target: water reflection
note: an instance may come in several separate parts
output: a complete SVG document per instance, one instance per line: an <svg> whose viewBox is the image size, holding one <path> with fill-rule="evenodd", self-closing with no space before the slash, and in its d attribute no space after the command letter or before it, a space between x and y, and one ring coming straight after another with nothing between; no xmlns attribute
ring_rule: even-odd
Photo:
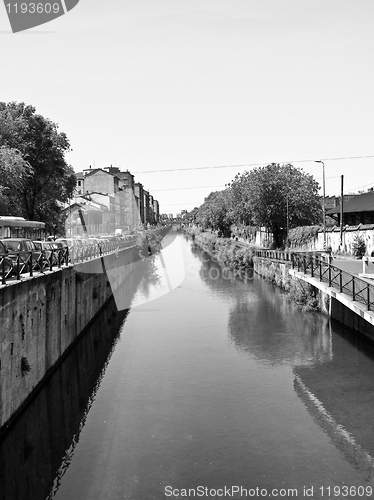
<svg viewBox="0 0 374 500"><path fill-rule="evenodd" d="M364 472L367 479L374 479L374 413L374 387L372 382L374 378L374 347L366 339L362 339L352 332L339 325L334 325L332 336L333 356L328 363L318 366L298 366L294 367L295 379L295 389L307 407L311 415L328 434L336 445L344 454L352 465Z"/></svg>
<svg viewBox="0 0 374 500"><path fill-rule="evenodd" d="M237 348L265 363L275 364L306 365L314 365L328 362L332 357L332 350L329 318L318 314L303 312L292 304L273 287L266 283L266 292L264 288L264 283L258 279L252 284L259 297L260 293L264 300L253 302L252 296L238 296L235 304L230 311L228 329L230 337Z"/></svg>
<svg viewBox="0 0 374 500"><path fill-rule="evenodd" d="M228 323L228 336L237 349L265 364L314 365L329 361L332 357L331 332L330 319L326 316L312 312L305 312L295 305L274 286L270 285L256 275L251 279L238 280L210 258L204 250L192 246L193 252L202 262L199 274L201 279L207 287L211 289L214 295L220 296L231 302Z"/></svg>
<svg viewBox="0 0 374 500"><path fill-rule="evenodd" d="M230 340L238 351L254 359L262 365L289 365L293 367L295 391L313 418L352 465L363 473L366 480L374 480L374 394L374 346L337 323L332 324L329 318L321 314L303 311L292 303L279 290L255 275L252 283L247 283L244 287L237 284L233 287L231 282L225 278L220 266L210 260L204 258L204 252L198 248L194 248L193 253L202 260L200 275L206 286L213 290L215 294L227 295L231 302L228 324L228 332Z"/></svg>
<svg viewBox="0 0 374 500"><path fill-rule="evenodd" d="M127 315L127 311L118 311L114 301L112 300L55 371L38 394L30 403L0 442L0 498L5 500L22 499L45 499L51 490L56 489L71 459L82 428L117 341L119 329Z"/></svg>
<svg viewBox="0 0 374 500"><path fill-rule="evenodd" d="M304 485L317 487L338 484L362 485L366 476L350 465L332 438L311 411L303 394L325 387L326 369L340 359L336 367L340 369L357 357L355 369L350 373L352 381L368 388L372 380L372 358L368 359L367 380L361 381L361 358L351 344L337 344L334 331L323 316L303 312L287 300L276 288L260 279L246 283L225 278L216 262L200 260L198 248L192 251L181 236L188 271L182 285L156 300L152 309L142 306L130 311L102 382L86 421L89 396L80 406L78 389L74 393L78 399L78 416L70 418L59 416L54 427L48 420L46 435L40 442L47 449L49 437L57 452L33 452L33 462L44 462L33 476L45 478L44 491L39 484L17 491L18 497L39 500L38 494L47 491L54 471L58 470L52 493L63 500L100 500L104 498L165 499L165 487L171 485L176 488L205 486L217 489L237 483L248 488L299 488L299 499ZM152 297L163 279L166 290L168 285L161 262L154 258L149 268L149 279L154 282L140 289L140 296ZM34 447L42 431L37 423L28 428L26 422L16 456L6 470L8 475L31 450L23 441L35 432ZM350 404L342 389L334 386L336 394L324 393L321 400L338 398ZM83 353L77 378L85 378ZM61 468L56 465L70 445ZM357 427L365 427L367 420L363 415ZM3 496L8 500L11 489L9 485ZM62 415L66 409L61 403L58 409ZM341 424L335 411L336 428ZM57 436L60 424L64 437ZM11 442L2 455L10 452ZM79 435L81 422L86 424ZM72 441L68 442L68 426ZM15 488L16 479L9 480Z"/></svg>
<svg viewBox="0 0 374 500"><path fill-rule="evenodd" d="M146 247L146 253L141 251L141 259L136 259L131 256L129 262L121 263L121 272L125 267L126 274L126 278L123 284L117 287L114 285L118 280L118 269L115 264L111 266L106 266L106 271L110 282L112 286L113 294L118 308L121 309L133 308L139 305L153 300L168 293L181 284L185 276L185 271L182 252L179 238L176 238L176 231L171 230L162 239L153 253L149 254Z"/></svg>

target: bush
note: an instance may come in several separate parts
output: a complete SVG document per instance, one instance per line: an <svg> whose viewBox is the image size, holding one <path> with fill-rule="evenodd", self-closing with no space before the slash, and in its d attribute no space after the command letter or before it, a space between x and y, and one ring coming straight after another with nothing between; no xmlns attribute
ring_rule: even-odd
<svg viewBox="0 0 374 500"><path fill-rule="evenodd" d="M311 226L302 226L290 229L288 236L287 242L287 246L293 247L294 246L298 246L302 247L311 243L317 238L319 230L322 228L316 224Z"/></svg>
<svg viewBox="0 0 374 500"><path fill-rule="evenodd" d="M354 237L352 249L354 257L361 258L365 255L366 251L366 244L364 239L361 235L357 233Z"/></svg>

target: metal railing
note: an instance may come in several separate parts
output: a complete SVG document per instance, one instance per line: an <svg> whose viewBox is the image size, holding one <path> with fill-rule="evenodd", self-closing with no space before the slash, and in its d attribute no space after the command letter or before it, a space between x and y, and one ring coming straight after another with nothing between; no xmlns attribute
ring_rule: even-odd
<svg viewBox="0 0 374 500"><path fill-rule="evenodd" d="M290 262L293 269L300 271L327 284L330 287L335 288L338 292L347 294L353 300L365 305L367 310L374 310L374 286L366 281L331 264L331 258L327 255L325 259L312 253L305 254L283 251L255 250L255 255L258 257L284 262Z"/></svg>
<svg viewBox="0 0 374 500"><path fill-rule="evenodd" d="M23 279L21 277L31 277L37 274L42 274L46 272L66 266L82 262L118 251L133 246L136 242L136 236L123 241L107 241L70 247L66 246L52 249L48 249L18 252L10 252L6 254L0 254L0 283L4 285L11 281Z"/></svg>

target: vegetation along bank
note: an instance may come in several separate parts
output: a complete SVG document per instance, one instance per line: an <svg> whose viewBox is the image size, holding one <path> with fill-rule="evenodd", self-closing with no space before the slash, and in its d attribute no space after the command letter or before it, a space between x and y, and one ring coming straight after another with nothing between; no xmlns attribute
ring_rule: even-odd
<svg viewBox="0 0 374 500"><path fill-rule="evenodd" d="M306 310L327 312L329 307L328 301L328 297L322 299L317 289L306 282L290 275L287 271L291 268L291 263L282 263L255 256L255 247L243 242L239 242L233 239L219 237L214 233L202 231L195 228L187 228L186 233L193 239L194 243L202 248L224 269L230 271L230 275L245 281L253 278L253 273L255 272L267 281L272 283L281 288L288 298Z"/></svg>

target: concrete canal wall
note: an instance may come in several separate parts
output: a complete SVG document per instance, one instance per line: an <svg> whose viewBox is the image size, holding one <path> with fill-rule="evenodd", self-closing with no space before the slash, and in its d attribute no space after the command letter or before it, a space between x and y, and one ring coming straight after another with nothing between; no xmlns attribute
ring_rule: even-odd
<svg viewBox="0 0 374 500"><path fill-rule="evenodd" d="M37 276L23 278L21 282L10 283L0 287L0 339L1 343L0 376L0 428L9 422L17 413L80 335L124 282L130 281L134 265L139 259L139 252L137 248L131 247L106 256L56 270Z"/></svg>
<svg viewBox="0 0 374 500"><path fill-rule="evenodd" d="M253 259L255 272L261 276L279 286L286 291L292 300L308 309L314 309L329 315L333 319L353 331L367 338L371 341L374 341L374 316L372 312L366 310L365 306L357 302L352 301L351 297L332 288L317 279L291 268L291 264L256 257Z"/></svg>
<svg viewBox="0 0 374 500"><path fill-rule="evenodd" d="M331 299L330 295L323 290L316 287L312 284L305 281L299 277L290 274L291 264L287 262L281 262L268 259L264 259L260 257L254 257L253 260L254 271L263 278L281 288L288 294L289 298L299 305L309 310L314 310L329 314L331 305L330 303Z"/></svg>
<svg viewBox="0 0 374 500"><path fill-rule="evenodd" d="M329 297L329 307L327 312L331 318L337 321L351 330L365 337L371 341L374 341L374 312L368 311L366 306L357 301L353 301L351 296L337 291L337 289L328 286L328 284L321 282L317 279L299 272L295 268L288 271L293 278L301 280L318 290L325 297Z"/></svg>
<svg viewBox="0 0 374 500"><path fill-rule="evenodd" d="M115 301L110 299L86 331L74 345L42 387L37 397L33 398L17 419L16 424L9 429L0 442L0 467L2 478L0 482L0 498L4 500L19 499L41 499L52 498L58 487L58 481L54 481L57 473L62 474L66 469L68 461L79 438L79 434L84 424L86 414L91 405L114 348L116 340L120 334L120 326L127 316L127 311L118 311ZM65 454L71 445L70 452ZM65 461L61 464L62 456ZM25 478L19 481L18 477Z"/></svg>

